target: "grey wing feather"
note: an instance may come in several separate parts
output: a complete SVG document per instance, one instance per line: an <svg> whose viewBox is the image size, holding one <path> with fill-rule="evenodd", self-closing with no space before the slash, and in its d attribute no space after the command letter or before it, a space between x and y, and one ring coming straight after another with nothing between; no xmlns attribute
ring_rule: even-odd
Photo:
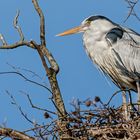
<svg viewBox="0 0 140 140"><path fill-rule="evenodd" d="M122 38L118 39L116 43L111 46L113 46L112 49L113 50L112 52L115 57L118 67L122 67L120 68L127 74L133 78L140 78L140 35L135 32L129 29L127 29L123 28L123 34Z"/></svg>
<svg viewBox="0 0 140 140"><path fill-rule="evenodd" d="M117 40L122 38L123 34L123 30L120 28L117 27L112 29L106 34L106 40L109 41L110 44L113 44L117 42Z"/></svg>

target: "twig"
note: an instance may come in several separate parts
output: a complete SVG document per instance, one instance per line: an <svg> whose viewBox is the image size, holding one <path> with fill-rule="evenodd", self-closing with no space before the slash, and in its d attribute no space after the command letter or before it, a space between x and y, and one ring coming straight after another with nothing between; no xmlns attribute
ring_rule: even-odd
<svg viewBox="0 0 140 140"><path fill-rule="evenodd" d="M23 68L20 69L24 71L32 74L32 77L36 77L40 79L40 80L44 79L35 72L31 70ZM44 82L44 81L43 80L43 82Z"/></svg>
<svg viewBox="0 0 140 140"><path fill-rule="evenodd" d="M49 113L57 115L56 114L56 113L52 111L38 107L33 104L31 99L29 95L30 94L28 94L24 92L25 96L26 95L29 102L32 108L34 108L38 110L49 112ZM22 93L23 93L23 92L22 91Z"/></svg>
<svg viewBox="0 0 140 140"><path fill-rule="evenodd" d="M0 35L0 39L3 45L7 45L7 43L3 35L1 33Z"/></svg>
<svg viewBox="0 0 140 140"><path fill-rule="evenodd" d="M34 125L34 122L30 120L27 116L22 110L21 106L18 105L15 99L9 92L9 91L6 90L7 95L11 98L12 102L12 104L16 105L16 106L19 110L22 116L29 122Z"/></svg>
<svg viewBox="0 0 140 140"><path fill-rule="evenodd" d="M134 15L140 22L140 19L137 15L134 9L136 5L138 2L138 0L135 0L135 2L128 0L124 0L128 3L129 7L128 8L130 9L128 15L124 21L125 23L131 15Z"/></svg>
<svg viewBox="0 0 140 140"><path fill-rule="evenodd" d="M18 10L17 9L17 13L15 17L13 22L15 29L17 29L18 32L20 36L20 40L21 42L24 41L24 36L21 29L19 25L17 25L18 23L18 19L20 11Z"/></svg>
<svg viewBox="0 0 140 140"><path fill-rule="evenodd" d="M50 124L48 124L37 126L33 128L27 130L21 131L25 133L28 132L29 132L33 130L44 128L44 129L47 128L47 130L50 126L51 128L53 124L54 126L57 120L53 120Z"/></svg>
<svg viewBox="0 0 140 140"><path fill-rule="evenodd" d="M42 46L46 46L45 32L45 22L44 15L41 9L38 4L37 0L32 0L33 3L36 10L40 17L40 38L41 44Z"/></svg>
<svg viewBox="0 0 140 140"><path fill-rule="evenodd" d="M40 80L41 80L42 82L43 78L35 72L31 70L24 68L17 67L7 62L6 64L11 67L14 71L18 72L22 71L27 72L33 75L30 77L36 77ZM44 80L43 82L47 87L47 84Z"/></svg>
<svg viewBox="0 0 140 140"><path fill-rule="evenodd" d="M121 90L117 91L113 94L109 100L105 105L105 106L109 105L114 96L118 95L117 94L122 92L123 91L131 91L128 89L124 90Z"/></svg>
<svg viewBox="0 0 140 140"><path fill-rule="evenodd" d="M24 37L21 29L19 25L16 24L18 24L19 10L18 10L13 22L13 24L15 28L18 32L20 36L20 40L17 42L16 42L13 44L8 45L6 42L6 41L3 36L4 35L0 34L0 39L2 42L3 46L0 46L0 49L14 49L18 47L25 46L27 46L31 48L34 48L31 42L25 41L24 42Z"/></svg>
<svg viewBox="0 0 140 140"><path fill-rule="evenodd" d="M35 81L29 79L22 74L18 72L12 71L8 71L10 72L0 72L0 76L2 74L16 74L22 77L23 78L27 81L34 84L44 88L46 89L51 93L53 92L47 87Z"/></svg>

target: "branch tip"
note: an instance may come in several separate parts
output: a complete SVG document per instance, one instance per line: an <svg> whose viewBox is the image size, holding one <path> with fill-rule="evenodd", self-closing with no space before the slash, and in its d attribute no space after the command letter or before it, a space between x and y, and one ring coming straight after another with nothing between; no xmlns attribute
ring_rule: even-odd
<svg viewBox="0 0 140 140"><path fill-rule="evenodd" d="M15 28L18 32L20 36L20 41L24 41L24 36L20 27L18 24L18 19L20 12L20 10L17 10L17 12L13 22Z"/></svg>
<svg viewBox="0 0 140 140"><path fill-rule="evenodd" d="M0 39L4 47L4 45L7 45L7 43L3 35L1 33L0 35Z"/></svg>

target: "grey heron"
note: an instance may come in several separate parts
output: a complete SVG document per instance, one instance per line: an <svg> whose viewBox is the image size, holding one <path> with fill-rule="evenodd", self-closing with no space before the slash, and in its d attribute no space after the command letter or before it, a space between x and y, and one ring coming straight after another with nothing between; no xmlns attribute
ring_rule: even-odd
<svg viewBox="0 0 140 140"><path fill-rule="evenodd" d="M97 65L99 69L105 73L105 75L109 76L113 82L114 83L121 89L129 89L134 91L138 93L138 105L140 102L140 34L137 33L131 29L123 27L118 24L115 23L106 17L99 15L95 16L91 16L87 18L82 22L80 26L73 28L62 33L58 34L58 36L63 36L71 34L83 32L83 41L85 49L88 55L93 62ZM138 107L139 112L140 111L140 107Z"/></svg>

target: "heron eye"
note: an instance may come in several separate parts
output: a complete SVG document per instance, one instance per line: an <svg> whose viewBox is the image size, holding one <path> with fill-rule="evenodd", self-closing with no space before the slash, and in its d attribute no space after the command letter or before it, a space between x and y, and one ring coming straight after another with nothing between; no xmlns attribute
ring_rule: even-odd
<svg viewBox="0 0 140 140"><path fill-rule="evenodd" d="M90 25L91 21L87 20L85 22L86 25Z"/></svg>
<svg viewBox="0 0 140 140"><path fill-rule="evenodd" d="M92 22L89 20L87 20L86 23L90 24Z"/></svg>

